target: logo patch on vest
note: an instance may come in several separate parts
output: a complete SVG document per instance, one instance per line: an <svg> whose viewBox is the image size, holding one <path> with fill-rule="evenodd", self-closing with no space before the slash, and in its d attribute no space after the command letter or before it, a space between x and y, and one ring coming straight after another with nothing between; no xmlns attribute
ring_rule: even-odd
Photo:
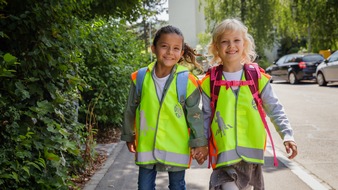
<svg viewBox="0 0 338 190"><path fill-rule="evenodd" d="M216 136L220 134L222 138L223 134L225 137L225 130L227 130L233 128L230 124L226 124L224 121L224 119L220 116L220 112L218 110L216 113L216 119L215 123L216 121L218 125L218 128L216 132Z"/></svg>
<svg viewBox="0 0 338 190"><path fill-rule="evenodd" d="M179 118L183 115L183 111L179 103L175 105L174 110L176 117Z"/></svg>

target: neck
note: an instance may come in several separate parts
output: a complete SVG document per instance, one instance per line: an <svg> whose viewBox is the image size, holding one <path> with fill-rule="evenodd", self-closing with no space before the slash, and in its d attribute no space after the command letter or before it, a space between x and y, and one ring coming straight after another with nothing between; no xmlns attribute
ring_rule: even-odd
<svg viewBox="0 0 338 190"><path fill-rule="evenodd" d="M155 73L158 78L162 78L168 76L170 74L173 67L165 67L161 65L156 63L154 69L155 67Z"/></svg>
<svg viewBox="0 0 338 190"><path fill-rule="evenodd" d="M235 72L240 71L243 67L244 66L240 63L236 64L229 64L225 63L224 65L223 63L223 71L226 72Z"/></svg>

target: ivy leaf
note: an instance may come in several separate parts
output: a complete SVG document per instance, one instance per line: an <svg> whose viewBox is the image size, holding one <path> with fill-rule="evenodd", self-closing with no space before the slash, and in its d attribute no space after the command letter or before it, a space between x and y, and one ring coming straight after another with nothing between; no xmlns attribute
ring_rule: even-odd
<svg viewBox="0 0 338 190"><path fill-rule="evenodd" d="M50 113L54 111L53 106L51 103L45 100L46 101L43 101L37 102L38 107L42 110L46 111L46 113Z"/></svg>
<svg viewBox="0 0 338 190"><path fill-rule="evenodd" d="M2 68L2 70L0 70L0 76L3 77L13 77L16 76L11 73L16 72L15 70L9 70Z"/></svg>
<svg viewBox="0 0 338 190"><path fill-rule="evenodd" d="M15 85L18 88L15 90L15 94L21 98L23 100L30 98L30 94L26 89L26 87L22 84L21 80L20 82L16 82Z"/></svg>
<svg viewBox="0 0 338 190"><path fill-rule="evenodd" d="M49 160L59 161L60 159L61 158L57 155L56 154L50 153L46 150L44 152L45 157Z"/></svg>
<svg viewBox="0 0 338 190"><path fill-rule="evenodd" d="M15 63L17 59L17 58L9 53L6 53L3 58L4 58L4 61L8 63Z"/></svg>

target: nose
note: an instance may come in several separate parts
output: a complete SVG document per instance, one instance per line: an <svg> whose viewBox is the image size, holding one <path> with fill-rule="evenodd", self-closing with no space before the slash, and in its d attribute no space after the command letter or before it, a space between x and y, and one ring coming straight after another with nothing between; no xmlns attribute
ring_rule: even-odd
<svg viewBox="0 0 338 190"><path fill-rule="evenodd" d="M235 43L231 41L228 42L228 47L233 47Z"/></svg>
<svg viewBox="0 0 338 190"><path fill-rule="evenodd" d="M166 53L169 54L171 54L173 50L173 48L169 48L171 47L168 48Z"/></svg>

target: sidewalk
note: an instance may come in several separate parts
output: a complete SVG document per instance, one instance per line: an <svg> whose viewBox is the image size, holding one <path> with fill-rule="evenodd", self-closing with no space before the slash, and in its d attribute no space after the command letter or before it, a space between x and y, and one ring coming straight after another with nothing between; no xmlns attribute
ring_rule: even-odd
<svg viewBox="0 0 338 190"><path fill-rule="evenodd" d="M102 151L107 151L108 157L104 164L102 165L101 169L94 174L89 182L85 185L84 190L137 190L137 178L138 168L134 163L133 155L127 149L124 142L103 145L99 145L98 149ZM319 187L311 188L305 183L287 167L281 162L279 162L279 167L275 168L273 165L273 156L267 151L265 159L265 164L263 168L265 181L266 190L297 190L324 189L326 188ZM207 190L208 188L209 178L212 170L207 168L207 164L199 166L194 160L191 168L186 171L186 181L188 190ZM156 187L157 190L167 189L168 182L167 173L163 172L157 174Z"/></svg>
<svg viewBox="0 0 338 190"><path fill-rule="evenodd" d="M96 151L102 154L107 154L107 160L102 164L101 168L97 171L95 173L91 178L86 184L83 189L84 190L95 190L97 186L104 176L109 168L114 162L117 155L123 146L124 142L121 141L118 143L102 144L98 144L96 148Z"/></svg>

